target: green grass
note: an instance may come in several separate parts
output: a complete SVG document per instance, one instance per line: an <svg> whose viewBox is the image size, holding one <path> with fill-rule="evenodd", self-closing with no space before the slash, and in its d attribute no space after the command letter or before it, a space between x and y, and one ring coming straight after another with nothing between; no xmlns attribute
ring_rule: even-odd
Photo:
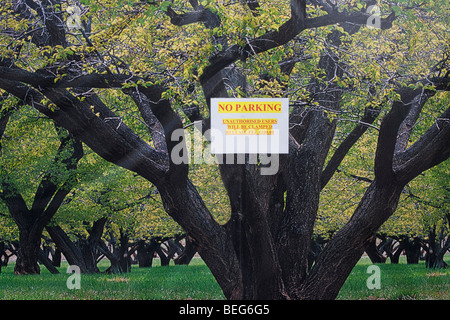
<svg viewBox="0 0 450 320"><path fill-rule="evenodd" d="M81 290L71 290L67 288L66 282L70 274L66 274L68 264L63 264L60 270L60 274L52 275L41 265L41 275L32 275L18 276L13 274L14 265L10 264L7 268L3 268L0 277L0 300L9 299L50 299L89 300L118 299L135 300L144 299L149 300L154 299L159 300L180 299L224 299L222 292L204 263L199 259L194 259L190 266L175 266L144 268L133 266L131 273L121 274L107 274L81 275ZM104 270L109 266L102 263L99 269Z"/></svg>
<svg viewBox="0 0 450 320"><path fill-rule="evenodd" d="M67 263L60 268L60 274L52 275L42 266L40 275L22 276L13 275L14 264L10 264L0 272L0 299L23 299L27 300L52 299L84 300L125 299L129 300L148 299L164 300L197 299L224 299L222 292L208 269L200 259L194 259L190 266L176 266L144 268L133 267L131 273L116 275L107 274L81 275L81 290L69 290L65 284L70 275L66 274ZM407 265L403 259L398 265L384 264L377 265L381 268L381 289L369 290L366 285L366 280L371 275L366 273L367 267L372 264L368 258L362 258L356 266L339 294L338 299L390 299L394 300L403 299L429 299L450 300L450 269L437 271L427 270L422 262L418 265ZM108 267L107 262L102 262L100 266L102 271ZM446 260L450 265L450 256Z"/></svg>
<svg viewBox="0 0 450 320"><path fill-rule="evenodd" d="M366 281L371 274L367 274L367 267L372 264L369 258L363 257L354 268L339 294L338 299L348 299L352 300L361 299L411 300L450 300L450 268L439 270L431 270L426 268L423 261L416 265L410 265L406 264L406 257L401 257L399 264L377 264L380 268L380 289L374 289L370 290L367 288ZM450 256L447 255L445 260L450 265Z"/></svg>

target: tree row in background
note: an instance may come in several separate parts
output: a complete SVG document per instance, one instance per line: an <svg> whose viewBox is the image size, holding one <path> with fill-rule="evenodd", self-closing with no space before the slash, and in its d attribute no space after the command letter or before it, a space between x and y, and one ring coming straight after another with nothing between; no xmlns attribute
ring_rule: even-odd
<svg viewBox="0 0 450 320"><path fill-rule="evenodd" d="M59 135L52 122L35 114L29 109L19 111L16 106L7 107L8 103L18 102L12 98L12 101L4 101L4 110L8 109L8 123L3 117L4 127L1 160L3 186L10 186L2 190L1 213L0 218L2 222L0 240L4 266L12 255L18 256L15 273L23 274L24 270L20 268L21 259L34 266L34 272L39 273L38 261L42 263L52 272L58 272L53 266L60 266L61 252L69 264L76 265L85 273L99 272L97 265L100 259L105 258L109 260L112 266L106 272L126 272L130 270L131 262L135 262L144 267L151 266L155 253L160 257L162 265L167 265L174 257L177 264L188 264L196 252L195 247L189 240L178 225L164 212L155 187L120 168L112 166L84 147L83 155L76 159L77 166L70 170L65 166L56 166L53 154L60 154L57 144ZM192 168L198 176L198 184L212 204L216 205L216 217L220 220L226 219L226 204L220 186L212 185L218 176L217 168L210 172L198 165ZM69 175L72 180L71 185L64 190L64 195L56 208L50 213L44 211L41 215L32 212L34 207L48 191L42 189L47 188L56 191L47 198L52 198L59 188L54 186L58 181L65 181ZM26 212L16 214L14 203L18 200L26 206ZM27 245L34 231L37 245L31 251ZM44 212L50 216L46 219L41 219ZM28 210L28 202L33 209ZM29 220L24 223L20 218ZM23 111L29 113L19 115ZM18 218L17 214L25 215Z"/></svg>

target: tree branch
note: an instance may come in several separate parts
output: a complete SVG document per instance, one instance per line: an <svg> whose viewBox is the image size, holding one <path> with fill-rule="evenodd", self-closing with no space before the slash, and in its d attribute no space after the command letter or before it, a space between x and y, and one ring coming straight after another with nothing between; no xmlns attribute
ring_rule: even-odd
<svg viewBox="0 0 450 320"><path fill-rule="evenodd" d="M253 16L255 16L255 17L259 15L258 10L260 6L258 0L246 0L245 2L248 7L251 11Z"/></svg>
<svg viewBox="0 0 450 320"><path fill-rule="evenodd" d="M54 212L50 217L54 215L65 197L70 190L67 184L74 184L67 181L71 179L70 174L66 177L66 172L70 172L76 169L78 161L82 158L83 154L82 144L81 141L73 139L71 135L62 128L56 127L60 141L60 145L53 161L52 166L42 179L39 185L35 195L31 210L31 214L37 217L42 215L50 201L52 201L51 206L56 208L50 211ZM66 189L65 195L59 200L61 201L54 202L55 198L60 191L61 185ZM60 205L55 206L58 202Z"/></svg>
<svg viewBox="0 0 450 320"><path fill-rule="evenodd" d="M206 8L206 9L202 6L198 6L195 10L187 13L177 14L170 5L167 9L166 13L171 19L171 23L177 26L182 26L194 23L200 22L204 23L206 27L211 28L216 27L220 25L220 19L217 14L214 13L210 10Z"/></svg>
<svg viewBox="0 0 450 320"><path fill-rule="evenodd" d="M5 108L4 109L0 109L0 156L2 147L1 141L3 137L3 135L6 129L10 116L10 111ZM4 97L1 97L0 99L2 99L2 101Z"/></svg>
<svg viewBox="0 0 450 320"><path fill-rule="evenodd" d="M125 82L135 83L143 78L138 77L125 74L90 74L75 76L68 76L60 80L56 77L28 71L15 67L7 66L3 63L0 62L0 78L13 81L19 81L33 86L39 88L76 88L80 87L99 88L121 88Z"/></svg>
<svg viewBox="0 0 450 320"><path fill-rule="evenodd" d="M161 124L155 116L152 111L151 107L151 103L147 97L142 93L138 90L130 89L132 90L125 90L125 92L131 96L135 102L148 128L153 139L154 145L156 150L168 158L163 161L167 161L167 167L169 162L168 155L168 150L165 137L164 130Z"/></svg>
<svg viewBox="0 0 450 320"><path fill-rule="evenodd" d="M28 213L28 208L22 196L15 187L9 180L5 171L0 178L0 186L2 190L0 190L0 199L5 202L12 216L18 225L22 227L22 225L25 221L23 216ZM1 154L2 146L1 141L9 120L10 118L10 112L5 109L0 109L0 156Z"/></svg>
<svg viewBox="0 0 450 320"><path fill-rule="evenodd" d="M400 126L395 149L395 153L403 152L407 148L408 142L415 124L421 112L423 107L431 96L435 95L435 92L429 91L422 91L418 97L414 99L409 112L405 119Z"/></svg>
<svg viewBox="0 0 450 320"><path fill-rule="evenodd" d="M0 79L0 87L38 109L41 112L53 119L59 125L65 128L77 138L83 141L94 151L106 160L120 166L135 172L154 182L163 177L167 169L167 165L162 154L151 147L124 124L117 126L107 119L119 118L96 97L88 97L82 102L64 89L46 89L42 92L58 107L52 110L42 103L44 96L35 90L19 82Z"/></svg>
<svg viewBox="0 0 450 320"><path fill-rule="evenodd" d="M364 12L343 13L335 12L319 17L306 19L306 2L303 0L291 0L291 18L279 27L278 31L270 31L259 37L248 40L246 45L243 49L237 45L232 45L216 55L210 58L210 65L205 68L203 73L200 77L201 84L204 84L218 72L225 67L238 60L245 60L250 57L280 46L286 44L305 29L315 28L340 23L366 24L368 19L371 15ZM390 28L395 17L395 13L391 13L388 17L381 19L381 28L386 29Z"/></svg>
<svg viewBox="0 0 450 320"><path fill-rule="evenodd" d="M363 12L355 12L351 13L345 12L340 13L340 12L335 11L323 16L312 18L307 19L305 23L305 28L308 29L315 28L341 23L349 23L361 25L365 25L371 15L367 13ZM380 26L382 30L388 29L392 27L392 23L395 19L395 14L393 11L388 17L380 19Z"/></svg>
<svg viewBox="0 0 450 320"><path fill-rule="evenodd" d="M379 184L390 184L397 180L393 168L393 162L395 149L397 141L397 137L400 126L408 114L415 99L421 93L421 89L414 89L406 87L403 87L397 90L402 100L393 102L392 106L389 112L382 121L378 138L377 147L375 157L375 166L374 170L376 179Z"/></svg>
<svg viewBox="0 0 450 320"><path fill-rule="evenodd" d="M29 211L25 201L22 196L17 189L11 182L4 178L0 180L0 185L2 189L0 193L0 199L4 201L11 215L16 223L20 229L26 229L27 225L27 219L25 218Z"/></svg>
<svg viewBox="0 0 450 320"><path fill-rule="evenodd" d="M408 182L424 171L444 161L450 157L450 108L448 108L420 138L412 146L401 153L396 155L397 164L394 168L397 176L403 181Z"/></svg>
<svg viewBox="0 0 450 320"><path fill-rule="evenodd" d="M328 162L326 167L323 171L321 177L321 188L323 189L329 181L336 171L351 148L367 130L369 126L364 123L371 124L377 118L381 110L382 109L374 109L366 108L364 115L361 119L360 123L351 131L345 139L339 146L334 153L332 157Z"/></svg>

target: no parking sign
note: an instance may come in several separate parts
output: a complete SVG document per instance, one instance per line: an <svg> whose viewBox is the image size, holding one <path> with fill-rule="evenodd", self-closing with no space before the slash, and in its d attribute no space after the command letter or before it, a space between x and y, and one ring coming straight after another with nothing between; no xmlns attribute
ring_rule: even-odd
<svg viewBox="0 0 450 320"><path fill-rule="evenodd" d="M285 98L211 98L211 154L284 154L288 153L289 117L289 100Z"/></svg>

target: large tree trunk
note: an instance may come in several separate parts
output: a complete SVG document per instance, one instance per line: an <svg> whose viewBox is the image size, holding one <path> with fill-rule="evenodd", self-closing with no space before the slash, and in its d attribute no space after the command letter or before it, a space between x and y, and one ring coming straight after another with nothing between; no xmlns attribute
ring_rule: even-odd
<svg viewBox="0 0 450 320"><path fill-rule="evenodd" d="M2 266L4 266L4 262L3 257L5 253L5 243L2 241L0 241L0 274L1 272ZM7 266L7 261L5 261L6 263Z"/></svg>
<svg viewBox="0 0 450 320"><path fill-rule="evenodd" d="M175 265L188 265L191 261L197 252L197 249L194 243L190 240L189 236L185 236L185 245L181 254L177 256L174 260Z"/></svg>
<svg viewBox="0 0 450 320"><path fill-rule="evenodd" d="M39 253L41 241L41 237L44 226L41 222L32 215L21 195L17 191L14 186L6 181L2 181L3 192L0 195L6 203L10 213L18 227L19 231L19 238L18 247L16 253L17 258L14 272L17 274L39 274L40 270L38 263Z"/></svg>
<svg viewBox="0 0 450 320"><path fill-rule="evenodd" d="M44 250L40 250L39 253L39 263L43 264L49 271L50 273L55 274L59 274L59 270L53 265L53 261L48 258L48 254L45 253Z"/></svg>
<svg viewBox="0 0 450 320"><path fill-rule="evenodd" d="M409 239L405 239L405 252L407 260L407 264L418 264L419 262L421 245L418 238L414 238L412 241Z"/></svg>
<svg viewBox="0 0 450 320"><path fill-rule="evenodd" d="M98 273L97 260L98 256L97 249L98 243L102 235L107 218L101 218L94 222L92 227L89 231L89 235L87 239L80 239L75 243L71 241L71 240L60 226L47 226L46 229L52 239L55 243L57 247L64 255L70 265L77 265L82 273Z"/></svg>
<svg viewBox="0 0 450 320"><path fill-rule="evenodd" d="M166 210L191 236L193 241L198 248L198 252L208 266L228 299L241 299L243 296L242 277L238 262L231 238L226 232L225 227L219 225L214 219L206 207L196 189L186 176L183 180L173 181L166 181L157 186L164 204Z"/></svg>
<svg viewBox="0 0 450 320"><path fill-rule="evenodd" d="M139 267L152 267L153 260L156 249L160 246L160 239L158 238L152 238L149 243L147 243L143 240L138 241L137 251L137 255L138 263Z"/></svg>
<svg viewBox="0 0 450 320"><path fill-rule="evenodd" d="M70 266L71 265L75 265L79 267L82 273L89 273L88 269L83 258L82 252L81 252L80 248L75 245L66 234L62 228L58 226L47 226L46 229L54 243L55 243L57 247L63 254Z"/></svg>
<svg viewBox="0 0 450 320"><path fill-rule="evenodd" d="M157 247L155 252L156 252L160 260L160 265L163 266L169 266L170 262L170 259L168 255L166 254L161 246L161 245Z"/></svg>
<svg viewBox="0 0 450 320"><path fill-rule="evenodd" d="M378 186L375 181L369 187L354 214L348 223L336 233L328 243L320 254L314 266L306 280L301 286L300 297L303 299L335 299L348 276L364 252L365 244L373 238L376 232L381 225L395 210L403 187L394 185L383 187Z"/></svg>
<svg viewBox="0 0 450 320"><path fill-rule="evenodd" d="M446 238L445 237L442 232L438 236L436 233L435 228L429 232L428 246L426 249L426 254L425 259L426 263L426 267L432 269L440 269L445 268L448 266L444 259L445 254L450 247L450 236Z"/></svg>
<svg viewBox="0 0 450 320"><path fill-rule="evenodd" d="M62 251L57 248L53 251L52 252L52 264L56 267L61 267Z"/></svg>
<svg viewBox="0 0 450 320"><path fill-rule="evenodd" d="M366 253L369 257L372 263L385 263L386 259L379 251L377 245L376 241L377 237L374 237L367 242L364 249Z"/></svg>
<svg viewBox="0 0 450 320"><path fill-rule="evenodd" d="M399 242L397 247L396 247L394 252L390 254L390 260L391 264L398 264L399 262L400 255L401 255L404 249L404 245L403 242ZM392 249L394 249L393 247L392 245Z"/></svg>
<svg viewBox="0 0 450 320"><path fill-rule="evenodd" d="M110 260L111 266L105 271L108 273L126 273L131 271L131 258L128 249L128 236L121 228L120 233L119 242L116 248L115 243L111 243L113 248L113 252L108 255L106 251L102 251L106 254L106 257Z"/></svg>

